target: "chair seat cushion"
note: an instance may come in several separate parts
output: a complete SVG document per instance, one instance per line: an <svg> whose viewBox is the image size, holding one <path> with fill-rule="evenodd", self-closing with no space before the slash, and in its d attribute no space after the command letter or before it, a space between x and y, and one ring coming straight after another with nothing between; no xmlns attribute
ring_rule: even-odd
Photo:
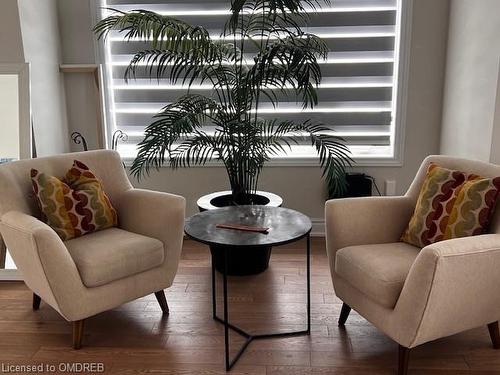
<svg viewBox="0 0 500 375"><path fill-rule="evenodd" d="M164 260L164 250L163 243L156 239L130 232L117 228L109 228L64 242L76 265L85 286L90 287L96 287L160 266Z"/></svg>
<svg viewBox="0 0 500 375"><path fill-rule="evenodd" d="M400 294L409 271L415 259L419 255L420 248L401 242L384 244L352 246L343 248L337 251L335 263L335 272L341 277L367 296L382 305L390 308L394 307Z"/></svg>

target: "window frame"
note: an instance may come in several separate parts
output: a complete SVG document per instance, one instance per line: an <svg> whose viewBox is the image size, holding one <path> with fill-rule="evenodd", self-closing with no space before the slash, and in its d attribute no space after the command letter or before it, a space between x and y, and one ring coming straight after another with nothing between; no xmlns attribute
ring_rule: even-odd
<svg viewBox="0 0 500 375"><path fill-rule="evenodd" d="M412 23L413 0L396 0L398 9L396 23L396 29L394 55L394 64L392 102L392 120L391 138L392 156L353 156L354 167L393 166L402 166L404 162L406 115L408 91ZM113 115L114 101L111 87L112 83L112 68L106 62L110 57L109 41L98 40L94 38L95 63L101 64L103 74L104 126L104 134L106 147L111 148L113 132L116 128ZM309 167L319 167L317 155L296 157L290 156L279 158L275 158L266 163L266 166L286 166ZM94 25L101 19L102 9L105 5L105 0L91 0L91 17ZM193 166L196 167L222 167L222 163L216 160L210 160L203 166ZM122 157L126 166L130 165L133 159L129 157Z"/></svg>

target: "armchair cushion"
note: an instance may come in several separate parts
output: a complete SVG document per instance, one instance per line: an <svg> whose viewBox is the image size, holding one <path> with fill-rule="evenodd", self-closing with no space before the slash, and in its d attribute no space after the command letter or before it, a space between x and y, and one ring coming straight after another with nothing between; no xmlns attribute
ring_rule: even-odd
<svg viewBox="0 0 500 375"><path fill-rule="evenodd" d="M164 253L163 243L157 239L116 228L109 228L64 242L77 267L84 285L90 288L99 286L146 271L159 266L164 262Z"/></svg>
<svg viewBox="0 0 500 375"><path fill-rule="evenodd" d="M393 308L398 299L409 271L414 261L420 252L420 248L401 242L392 243L369 245L350 246L336 251L335 272L347 282L373 300L386 307Z"/></svg>

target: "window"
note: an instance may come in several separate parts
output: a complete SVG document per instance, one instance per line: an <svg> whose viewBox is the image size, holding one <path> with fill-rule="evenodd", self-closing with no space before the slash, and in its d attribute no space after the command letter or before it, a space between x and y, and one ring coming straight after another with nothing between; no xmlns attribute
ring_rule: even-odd
<svg viewBox="0 0 500 375"><path fill-rule="evenodd" d="M331 51L327 60L322 63L323 80L319 90L319 105L313 109L302 110L295 102L281 102L277 109L263 105L259 111L262 117L279 117L303 120L310 118L324 123L346 140L354 156L361 164L365 161L397 161L401 143L400 106L397 99L401 97L401 82L398 78L404 70L401 64L403 53L400 47L402 36L402 15L404 6L409 7L408 0L331 0L331 4L320 9L311 9L308 31L322 37L330 47ZM119 129L128 135L128 141L119 145L118 149L125 158L133 158L135 154L135 144L142 139L143 130L151 121L151 117L163 106L186 92L186 88L179 85L172 85L166 80L159 83L144 76L125 83L122 76L134 52L145 46L142 41L126 42L119 33L111 33L105 44L105 58L110 114L108 128L109 134ZM227 18L230 1L212 0L107 0L101 5L124 11L136 9L146 9L173 16L207 28L214 37L219 37L222 26ZM298 145L286 158L305 162L317 156L309 145ZM209 94L210 85L192 86L192 91Z"/></svg>

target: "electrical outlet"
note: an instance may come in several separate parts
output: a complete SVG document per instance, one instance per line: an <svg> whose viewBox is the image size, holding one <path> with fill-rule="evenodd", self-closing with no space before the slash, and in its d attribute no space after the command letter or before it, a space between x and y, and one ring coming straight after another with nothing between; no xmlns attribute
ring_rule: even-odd
<svg viewBox="0 0 500 375"><path fill-rule="evenodd" d="M396 181L394 180L386 180L385 183L385 195L388 196L395 196L396 194Z"/></svg>

